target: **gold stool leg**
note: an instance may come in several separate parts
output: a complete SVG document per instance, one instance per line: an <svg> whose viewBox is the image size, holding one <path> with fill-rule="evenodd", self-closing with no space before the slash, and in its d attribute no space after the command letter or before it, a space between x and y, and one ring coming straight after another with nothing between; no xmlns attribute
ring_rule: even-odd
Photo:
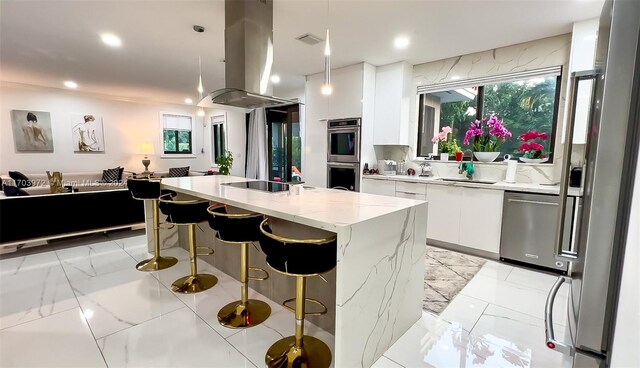
<svg viewBox="0 0 640 368"><path fill-rule="evenodd" d="M139 262L135 267L140 271L155 271L165 269L173 266L179 261L173 257L164 257L160 256L160 242L159 219L159 209L158 200L152 200L153 208L153 225L154 247L154 255L152 258Z"/></svg>
<svg viewBox="0 0 640 368"><path fill-rule="evenodd" d="M188 224L189 236L190 259L191 265L191 275L183 277L173 282L171 289L175 292L184 293L197 293L208 289L214 286L218 280L216 276L209 274L200 274L197 272L196 233L196 224Z"/></svg>
<svg viewBox="0 0 640 368"><path fill-rule="evenodd" d="M268 350L265 359L267 367L272 368L301 368L305 367L322 368L327 368L331 365L332 355L330 349L325 343L318 339L304 334L305 301L306 285L306 278L303 276L297 276L296 283L296 304L295 315L296 323L295 336L286 337L275 342Z"/></svg>
<svg viewBox="0 0 640 368"><path fill-rule="evenodd" d="M221 325L230 328L246 328L255 326L265 321L270 316L271 310L270 306L264 301L248 298L248 292L249 252L248 243L241 244L241 273L240 280L242 284L241 289L241 300L235 301L224 306L218 313L218 320Z"/></svg>

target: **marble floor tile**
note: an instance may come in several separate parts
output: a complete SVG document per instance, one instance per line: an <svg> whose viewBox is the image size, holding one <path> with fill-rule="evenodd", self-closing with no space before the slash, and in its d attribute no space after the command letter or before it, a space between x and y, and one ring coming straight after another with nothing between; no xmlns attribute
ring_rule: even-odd
<svg viewBox="0 0 640 368"><path fill-rule="evenodd" d="M556 351L548 349L545 344L545 333L544 320L533 317L532 316L490 304L480 318L471 332L472 335L479 336L492 336L509 341L520 351L530 351L530 367L555 367L559 368L564 367L567 362L564 355ZM564 327L560 325L555 325L555 331L558 336L564 336Z"/></svg>
<svg viewBox="0 0 640 368"><path fill-rule="evenodd" d="M36 368L53 367L77 367L81 368L98 367L106 367L100 351L82 314L80 307L69 310L0 331L0 367L32 367Z"/></svg>
<svg viewBox="0 0 640 368"><path fill-rule="evenodd" d="M125 269L134 268L136 264L135 260L127 253L115 243L110 241L103 242L56 251L64 269L70 281L81 280Z"/></svg>
<svg viewBox="0 0 640 368"><path fill-rule="evenodd" d="M138 325L97 340L99 346L109 367L251 367L256 367L234 347L212 329L188 308L184 307L173 312Z"/></svg>
<svg viewBox="0 0 640 368"><path fill-rule="evenodd" d="M544 311L546 299L548 292L524 286L521 286L504 281L489 277L478 274L462 289L461 294L485 301L486 302L529 315L539 319L544 319ZM567 296L558 295L554 308L555 321L564 325L567 318Z"/></svg>
<svg viewBox="0 0 640 368"><path fill-rule="evenodd" d="M123 270L82 280L72 281L72 287L77 297L86 318L96 338L100 338L121 330L184 307L183 303L168 289L149 273L141 272L133 268Z"/></svg>
<svg viewBox="0 0 640 368"><path fill-rule="evenodd" d="M439 316L441 318L452 323L456 322L460 324L465 331L470 332L488 305L488 303L484 301L460 294L454 298L446 308Z"/></svg>
<svg viewBox="0 0 640 368"><path fill-rule="evenodd" d="M371 368L404 368L403 366L399 364L384 356L383 356L377 360L372 366Z"/></svg>
<svg viewBox="0 0 640 368"><path fill-rule="evenodd" d="M500 280L505 280L514 268L513 266L505 264L500 262L488 260L478 272L477 274L482 276L491 277Z"/></svg>
<svg viewBox="0 0 640 368"><path fill-rule="evenodd" d="M547 292L549 292L560 275L549 274L537 271L529 270L517 267L514 267L512 272L508 276L505 281L521 286L525 286ZM567 295L570 288L565 282L559 291L559 295Z"/></svg>
<svg viewBox="0 0 640 368"><path fill-rule="evenodd" d="M12 258L0 261L2 272L0 276L0 329L13 326L77 307L78 303L72 291L66 276L54 252Z"/></svg>

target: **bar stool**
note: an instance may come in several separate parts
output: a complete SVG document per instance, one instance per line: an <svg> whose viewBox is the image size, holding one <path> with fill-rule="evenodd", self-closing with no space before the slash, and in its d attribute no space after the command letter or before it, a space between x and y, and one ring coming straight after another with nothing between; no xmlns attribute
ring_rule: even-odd
<svg viewBox="0 0 640 368"><path fill-rule="evenodd" d="M171 194L166 194L159 197L160 209L164 214L168 216L167 221L176 225L186 225L188 228L188 236L191 267L191 274L174 281L171 288L174 292L190 294L200 292L208 289L214 286L218 280L216 276L197 272L197 248L205 248L210 251L202 255L209 255L213 254L213 249L206 247L196 247L196 224L207 221L209 216L207 210L209 203L207 200L174 200Z"/></svg>
<svg viewBox="0 0 640 368"><path fill-rule="evenodd" d="M178 260L173 257L162 257L160 254L160 238L159 203L159 197L163 194L169 194L175 197L175 192L169 191L162 191L160 181L147 178L129 178L127 181L127 187L134 199L145 201L151 201L152 205L154 246L154 257L140 262L135 267L140 271L155 271L165 269L171 267L176 264Z"/></svg>
<svg viewBox="0 0 640 368"><path fill-rule="evenodd" d="M265 321L271 314L271 307L264 301L248 298L248 280L262 281L268 279L269 275L266 270L255 267L249 267L249 243L260 240L260 225L264 218L262 214L254 213L239 209L218 204L209 207L208 211L211 215L209 219L210 227L217 232L216 237L221 241L228 244L240 245L241 249L240 265L241 299L230 303L221 308L217 316L219 323L227 328L246 328L255 326ZM249 270L257 270L264 273L264 277L255 277L249 276Z"/></svg>
<svg viewBox="0 0 640 368"><path fill-rule="evenodd" d="M265 357L266 366L270 368L312 367L329 368L332 358L331 351L325 343L318 339L304 334L304 323L305 315L321 315L327 313L327 307L320 301L306 297L306 277L318 276L331 270L336 266L337 238L335 234L313 238L307 237L298 239L285 237L274 234L269 224L270 219L266 219L260 224L261 235L260 244L267 257L267 262L272 269L284 275L296 277L296 297L283 302L284 306L295 313L295 335L283 338L274 343L268 350ZM319 305L323 309L318 312L306 313L305 308L306 301ZM286 305L295 300L295 308ZM306 226L295 224L303 230Z"/></svg>

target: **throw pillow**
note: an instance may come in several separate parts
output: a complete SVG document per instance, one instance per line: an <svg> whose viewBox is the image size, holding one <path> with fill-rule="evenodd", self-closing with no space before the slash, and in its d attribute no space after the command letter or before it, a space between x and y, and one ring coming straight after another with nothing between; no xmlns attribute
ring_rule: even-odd
<svg viewBox="0 0 640 368"><path fill-rule="evenodd" d="M103 170L102 180L101 181L105 183L115 183L119 182L119 179L121 175L120 166L115 168Z"/></svg>
<svg viewBox="0 0 640 368"><path fill-rule="evenodd" d="M29 193L20 188L13 186L5 185L4 184L2 188L4 193L7 197L12 196L27 196L30 194Z"/></svg>
<svg viewBox="0 0 640 368"><path fill-rule="evenodd" d="M168 177L181 177L188 176L189 172L189 166L185 167L181 167L171 168L170 167Z"/></svg>
<svg viewBox="0 0 640 368"><path fill-rule="evenodd" d="M15 171L9 171L8 173L9 175L16 183L17 188L27 188L32 186L33 185L31 181L23 174L21 172Z"/></svg>
<svg viewBox="0 0 640 368"><path fill-rule="evenodd" d="M122 177L124 169L124 167L120 167L120 169L118 175L118 181L122 181Z"/></svg>

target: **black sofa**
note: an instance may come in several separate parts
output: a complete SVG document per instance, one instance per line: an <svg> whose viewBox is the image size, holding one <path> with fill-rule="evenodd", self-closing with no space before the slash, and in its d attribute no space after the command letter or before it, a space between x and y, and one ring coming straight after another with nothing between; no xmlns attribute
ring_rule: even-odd
<svg viewBox="0 0 640 368"><path fill-rule="evenodd" d="M0 245L46 239L51 239L118 228L123 228L144 223L144 202L133 199L129 191L124 188L115 190L93 191L29 196L7 197L0 198Z"/></svg>

